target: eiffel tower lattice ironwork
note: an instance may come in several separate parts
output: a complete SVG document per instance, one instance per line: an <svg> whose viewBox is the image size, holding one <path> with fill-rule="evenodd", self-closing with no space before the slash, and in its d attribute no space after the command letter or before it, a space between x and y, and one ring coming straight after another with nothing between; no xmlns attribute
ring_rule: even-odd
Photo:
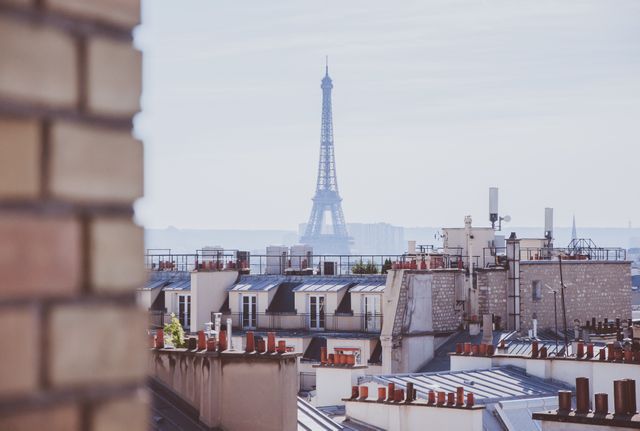
<svg viewBox="0 0 640 431"><path fill-rule="evenodd" d="M311 214L304 234L301 239L303 243L312 245L316 254L349 254L350 239L348 235L339 193L336 175L333 135L332 108L332 91L333 87L332 80L329 76L327 64L321 86L322 90L322 117L320 155L318 169L317 184ZM331 225L327 223L326 217L331 217Z"/></svg>

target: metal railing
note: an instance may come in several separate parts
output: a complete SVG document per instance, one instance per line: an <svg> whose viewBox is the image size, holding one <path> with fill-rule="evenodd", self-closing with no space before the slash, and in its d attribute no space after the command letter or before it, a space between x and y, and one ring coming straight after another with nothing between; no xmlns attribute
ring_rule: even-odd
<svg viewBox="0 0 640 431"><path fill-rule="evenodd" d="M209 271L238 270L246 274L269 275L320 275L337 276L355 274L383 274L390 269L467 269L471 261L475 268L506 265L506 247L484 247L481 255L465 256L460 248L449 248L445 250L433 247L420 246L418 254L386 255L278 255L256 254L235 250L199 250L191 254L175 254L168 250L148 250L145 259L146 268L151 271ZM551 248L540 247L524 248L520 249L520 259L525 261L554 259L561 254L565 260L626 261L626 250L621 248Z"/></svg>
<svg viewBox="0 0 640 431"><path fill-rule="evenodd" d="M223 313L221 322L225 323L228 318L232 318L232 325L233 329L278 330L308 330L344 332L364 332L379 333L382 327L383 316L379 314L357 314L337 313L333 314L325 313L314 315L307 313L282 313L257 313L252 316L241 313ZM214 321L214 312L211 312L211 321Z"/></svg>

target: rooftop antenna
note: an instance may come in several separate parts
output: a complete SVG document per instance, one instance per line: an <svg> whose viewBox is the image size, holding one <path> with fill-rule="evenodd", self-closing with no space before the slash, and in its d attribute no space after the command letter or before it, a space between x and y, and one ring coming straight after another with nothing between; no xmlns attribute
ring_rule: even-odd
<svg viewBox="0 0 640 431"><path fill-rule="evenodd" d="M328 77L328 55L326 55L326 61L325 72Z"/></svg>
<svg viewBox="0 0 640 431"><path fill-rule="evenodd" d="M511 216L507 215L503 217L499 216L498 211L498 187L489 187L489 219L492 225L492 229L496 230L496 222L498 222L498 226L497 230L501 232L501 227L502 221L509 222L511 221Z"/></svg>

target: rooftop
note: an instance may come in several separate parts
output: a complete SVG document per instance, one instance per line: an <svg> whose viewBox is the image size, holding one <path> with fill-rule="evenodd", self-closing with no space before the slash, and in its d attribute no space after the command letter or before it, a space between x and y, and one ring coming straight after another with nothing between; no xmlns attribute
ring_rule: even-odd
<svg viewBox="0 0 640 431"><path fill-rule="evenodd" d="M548 381L528 375L522 369L510 366L505 366L482 370L424 373L396 374L390 375L366 376L359 379L359 383L374 382L384 385L394 383L397 388L406 389L407 383L411 383L418 394L427 397L430 390L436 391L455 392L458 387L463 387L465 392L474 393L476 404L492 404L499 401L528 398L536 398L556 395L558 390L567 389L566 385Z"/></svg>

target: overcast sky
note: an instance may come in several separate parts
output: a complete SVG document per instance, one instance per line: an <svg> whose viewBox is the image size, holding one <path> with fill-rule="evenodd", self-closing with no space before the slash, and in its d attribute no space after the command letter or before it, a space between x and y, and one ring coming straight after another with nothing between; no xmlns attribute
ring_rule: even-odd
<svg viewBox="0 0 640 431"><path fill-rule="evenodd" d="M315 186L319 147L321 99L320 83L327 54L334 83L333 104L338 181L347 222L385 222L407 226L461 226L465 214L473 215L476 226L488 223L488 186L500 187L500 213L512 215L512 226L542 226L545 205L555 207L556 226L570 225L573 212L581 226L640 226L640 1L424 0L395 2L374 0L272 1L148 0L143 3L143 24L136 30L136 43L144 52L143 112L136 118L136 131L146 144L146 197L136 205L139 221L149 227L294 229L309 216Z"/></svg>

